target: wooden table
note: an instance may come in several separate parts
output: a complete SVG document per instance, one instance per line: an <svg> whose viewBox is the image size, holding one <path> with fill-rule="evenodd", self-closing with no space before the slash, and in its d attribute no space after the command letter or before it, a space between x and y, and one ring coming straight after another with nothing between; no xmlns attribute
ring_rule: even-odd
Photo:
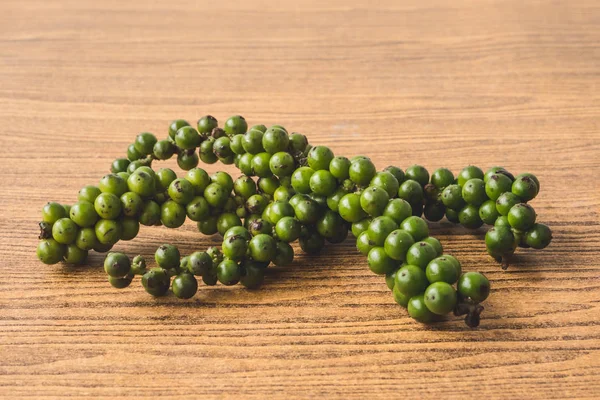
<svg viewBox="0 0 600 400"><path fill-rule="evenodd" d="M207 397L420 398L600 398L600 190L600 7L596 1L380 1L378 6L349 1L204 3L169 1L45 1L5 0L0 3L0 121L2 136L0 211L0 398L162 397L177 399ZM149 297L138 282L120 292L107 285L100 254L92 254L86 267L45 266L35 258L40 210L46 201L74 202L79 187L98 181L138 132L148 130L164 138L169 121L176 118L195 120L209 112L223 122L230 114L243 113L251 124L282 124L343 155L368 154L378 166L422 164L428 168L502 165L515 172L533 171L542 182L540 195L534 202L539 218L555 231L553 244L544 251L519 250L517 264L504 273L484 252L483 229L472 232L445 222L431 224L431 230L468 270L482 270L494 284L480 328L470 330L457 318L429 326L413 322L393 300L381 277L372 275L350 239L317 257L298 256L290 268L274 268L262 290L252 292L241 287L203 287L192 301ZM218 237L203 237L190 222L180 229L143 228L138 239L115 247L128 253L150 256L162 242L176 243L186 253L220 243Z"/></svg>

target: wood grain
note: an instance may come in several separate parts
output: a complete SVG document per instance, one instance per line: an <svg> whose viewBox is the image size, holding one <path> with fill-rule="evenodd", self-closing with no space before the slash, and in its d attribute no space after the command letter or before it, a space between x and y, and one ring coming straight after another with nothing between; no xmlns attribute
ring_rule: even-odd
<svg viewBox="0 0 600 400"><path fill-rule="evenodd" d="M377 1L279 1L212 2L3 0L0 4L0 123L2 127L0 230L0 398L196 398L200 397L302 398L600 398L600 180L600 4L595 1ZM540 219L553 227L556 240L544 251L519 250L518 265L504 273L484 254L483 230L473 233L444 222L430 225L447 250L461 259L466 269L483 271L494 284L480 328L472 331L455 319L427 327L414 322L396 305L381 278L371 274L350 240L329 248L322 257L299 256L290 268L275 268L261 291L206 286L187 303L173 298L151 299L138 284L120 292L109 287L100 266L103 258L92 254L87 267L44 266L34 258L39 210L46 201L73 202L80 187L97 181L138 132L148 130L164 136L169 121L178 117L193 120L209 112L221 120L240 112L252 123L282 124L343 155L368 154L379 167L420 163L429 168L503 165L515 172L536 172L543 185L534 203ZM200 235L191 223L181 229L145 228L137 240L117 247L125 252L149 255L164 241L179 244L185 253L219 242Z"/></svg>

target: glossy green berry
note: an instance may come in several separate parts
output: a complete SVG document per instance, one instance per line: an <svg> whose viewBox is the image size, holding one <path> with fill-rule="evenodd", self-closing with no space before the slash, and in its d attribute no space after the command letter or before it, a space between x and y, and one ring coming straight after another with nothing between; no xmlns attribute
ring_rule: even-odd
<svg viewBox="0 0 600 400"><path fill-rule="evenodd" d="M422 241L430 244L435 248L437 256L441 256L443 252L443 247L439 240L431 236L424 238Z"/></svg>
<svg viewBox="0 0 600 400"><path fill-rule="evenodd" d="M393 290L395 285L395 277L398 270L399 269L395 269L395 270L386 274L385 279L388 289Z"/></svg>
<svg viewBox="0 0 600 400"><path fill-rule="evenodd" d="M259 194L251 195L246 202L246 207L248 211L254 214L260 214L264 211L266 207L269 202L263 195Z"/></svg>
<svg viewBox="0 0 600 400"><path fill-rule="evenodd" d="M293 133L289 135L289 141L288 150L293 154L304 152L308 144L308 140L306 136L302 134L298 133Z"/></svg>
<svg viewBox="0 0 600 400"><path fill-rule="evenodd" d="M356 242L356 246L358 251L365 256L367 256L370 250L374 247L375 247L375 243L370 240L369 236L367 231L363 231L357 238Z"/></svg>
<svg viewBox="0 0 600 400"><path fill-rule="evenodd" d="M210 183L206 188L204 192L204 197L210 206L217 208L223 208L228 198L230 193L218 183Z"/></svg>
<svg viewBox="0 0 600 400"><path fill-rule="evenodd" d="M145 155L136 150L135 145L136 144L130 144L127 149L126 156L127 154L127 159L131 162L139 160L143 158L144 156Z"/></svg>
<svg viewBox="0 0 600 400"><path fill-rule="evenodd" d="M328 170L330 164L334 156L333 152L328 147L324 146L315 146L309 151L307 159L308 165L311 168L315 171L322 170Z"/></svg>
<svg viewBox="0 0 600 400"><path fill-rule="evenodd" d="M385 241L387 237L390 233L398 228L398 224L392 219L384 216L380 216L372 220L367 231L369 235L369 239L377 246L384 246Z"/></svg>
<svg viewBox="0 0 600 400"><path fill-rule="evenodd" d="M533 199L537 195L538 191L538 187L535 180L529 176L525 175L515 179L515 180L512 184L511 192L517 196L525 202Z"/></svg>
<svg viewBox="0 0 600 400"><path fill-rule="evenodd" d="M209 164L213 164L217 162L218 158L213 151L215 140L213 137L209 137L200 144L198 153L200 158L204 163ZM192 168L188 168L185 170L189 170ZM179 157L178 162L179 164Z"/></svg>
<svg viewBox="0 0 600 400"><path fill-rule="evenodd" d="M177 228L183 225L185 221L186 217L186 209L183 205L179 204L172 200L169 200L161 205L161 214L160 219L163 225L168 228Z"/></svg>
<svg viewBox="0 0 600 400"><path fill-rule="evenodd" d="M426 185L429 181L429 174L427 170L423 166L417 165L412 165L406 169L405 173L406 179L410 179L415 181L419 183L422 187Z"/></svg>
<svg viewBox="0 0 600 400"><path fill-rule="evenodd" d="M332 211L328 210L318 219L316 224L317 232L322 236L326 238L333 238L338 231L339 227L345 224L341 217L336 213Z"/></svg>
<svg viewBox="0 0 600 400"><path fill-rule="evenodd" d="M407 309L410 316L417 321L424 323L431 322L435 318L435 314L430 311L427 307L425 303L424 294L420 294L410 298L408 302Z"/></svg>
<svg viewBox="0 0 600 400"><path fill-rule="evenodd" d="M550 228L546 225L540 223L536 223L527 231L525 235L524 242L530 247L536 249L542 249L548 246L552 239L552 234Z"/></svg>
<svg viewBox="0 0 600 400"><path fill-rule="evenodd" d="M240 134L244 134L248 129L248 125L246 121L241 115L235 115L228 118L225 123L223 128L225 132L228 136L231 136Z"/></svg>
<svg viewBox="0 0 600 400"><path fill-rule="evenodd" d="M271 171L274 175L281 176L290 176L294 172L295 162L293 156L286 152L275 152L271 157L269 161L269 167Z"/></svg>
<svg viewBox="0 0 600 400"><path fill-rule="evenodd" d="M396 229L389 234L386 238L384 244L384 248L388 256L393 259L399 261L405 261L408 250L414 243L414 239L409 233L405 231L400 229Z"/></svg>
<svg viewBox="0 0 600 400"><path fill-rule="evenodd" d="M54 224L58 219L64 218L68 216L64 208L61 204L54 202L49 202L45 204L42 210L42 220L50 224Z"/></svg>
<svg viewBox="0 0 600 400"><path fill-rule="evenodd" d="M243 143L242 143L244 135L240 134L236 135L235 135L230 138L230 147L233 153L237 155L241 155L246 153L246 152L243 147Z"/></svg>
<svg viewBox="0 0 600 400"><path fill-rule="evenodd" d="M511 192L506 192L499 196L496 202L496 208L499 214L503 216L507 216L510 210L513 206L522 202L522 200L516 195Z"/></svg>
<svg viewBox="0 0 600 400"><path fill-rule="evenodd" d="M189 256L188 263L188 271L196 276L202 276L212 269L213 265L213 261L209 254L205 252L194 252Z"/></svg>
<svg viewBox="0 0 600 400"><path fill-rule="evenodd" d="M343 188L338 188L335 192L327 197L327 205L330 210L335 211L337 212L339 207L339 202L348 192Z"/></svg>
<svg viewBox="0 0 600 400"><path fill-rule="evenodd" d="M217 277L218 281L223 284L227 286L234 285L238 283L242 275L242 271L239 265L235 261L231 260L225 260L218 264L216 269Z"/></svg>
<svg viewBox="0 0 600 400"><path fill-rule="evenodd" d="M486 249L491 256L495 258L501 258L513 253L517 245L517 242L511 229L507 227L493 227L486 233L485 237Z"/></svg>
<svg viewBox="0 0 600 400"><path fill-rule="evenodd" d="M137 136L134 143L135 150L139 153L143 155L147 155L152 153L153 147L157 141L156 137L152 134L147 132L143 132L138 135Z"/></svg>
<svg viewBox="0 0 600 400"><path fill-rule="evenodd" d="M107 255L104 262L104 269L107 274L112 277L122 277L130 273L131 264L129 259L126 255L122 253L112 252Z"/></svg>
<svg viewBox="0 0 600 400"><path fill-rule="evenodd" d="M168 194L171 199L176 203L183 205L190 203L195 196L195 192L194 188L188 180L181 178L172 181L168 188Z"/></svg>
<svg viewBox="0 0 600 400"><path fill-rule="evenodd" d="M366 231L372 220L373 219L368 217L358 221L352 223L351 231L354 236L357 237L362 233Z"/></svg>
<svg viewBox="0 0 600 400"><path fill-rule="evenodd" d="M243 272L239 282L245 287L249 289L255 289L261 286L264 280L264 268L257 266L252 262L243 262L242 267Z"/></svg>
<svg viewBox="0 0 600 400"><path fill-rule="evenodd" d="M429 231L427 223L421 218L414 216L412 216L407 218L400 224L400 228L407 232L412 236L415 241L419 241L429 236Z"/></svg>
<svg viewBox="0 0 600 400"><path fill-rule="evenodd" d="M276 244L277 249L276 254L272 261L275 265L280 266L288 266L293 262L294 254L293 248L286 242L277 241Z"/></svg>
<svg viewBox="0 0 600 400"><path fill-rule="evenodd" d="M165 160L169 159L174 155L175 151L175 147L170 140L158 140L153 147L153 156L160 160Z"/></svg>
<svg viewBox="0 0 600 400"><path fill-rule="evenodd" d="M398 193L398 197L406 201L412 205L418 204L422 204L424 198L424 194L422 186L416 181L409 179L403 182L399 187Z"/></svg>
<svg viewBox="0 0 600 400"><path fill-rule="evenodd" d="M178 155L177 160L177 164L183 171L188 171L198 166L199 162L199 155L195 152L193 148L188 150L181 150ZM210 156L205 156L202 160L206 163L211 163ZM211 153L211 157L215 157L212 163L217 161L216 157ZM203 154L200 155L203 156Z"/></svg>
<svg viewBox="0 0 600 400"><path fill-rule="evenodd" d="M202 117L197 121L197 131L201 134L206 134L204 135L210 134L213 130L214 129L218 127L218 122L216 118L211 115L207 115Z"/></svg>
<svg viewBox="0 0 600 400"><path fill-rule="evenodd" d="M437 189L442 190L446 187L454 183L454 175L449 169L445 168L439 168L432 173L431 178L431 182Z"/></svg>
<svg viewBox="0 0 600 400"><path fill-rule="evenodd" d="M197 195L203 195L206 188L211 182L211 180L207 172L201 168L192 168L186 173L185 179L191 184L194 189L194 193Z"/></svg>
<svg viewBox="0 0 600 400"><path fill-rule="evenodd" d="M485 184L483 180L478 178L474 178L466 182L462 187L462 198L469 204L476 206L480 205L487 200L487 197L485 189Z"/></svg>
<svg viewBox="0 0 600 400"><path fill-rule="evenodd" d="M494 225L495 222L499 216L496 206L496 202L493 200L487 200L480 206L478 211L480 219L486 224L490 225Z"/></svg>
<svg viewBox="0 0 600 400"><path fill-rule="evenodd" d="M459 295L463 298L469 298L477 303L484 301L489 296L490 290L490 284L488 279L482 274L478 272L468 272L461 275L458 281L457 287Z"/></svg>
<svg viewBox="0 0 600 400"><path fill-rule="evenodd" d="M242 226L242 222L238 216L234 213L226 212L219 215L217 219L216 224L217 230L219 234L223 235L231 228L235 226Z"/></svg>
<svg viewBox="0 0 600 400"><path fill-rule="evenodd" d="M266 152L270 154L287 151L289 143L289 138L287 132L281 129L271 127L265 131L262 137L262 145Z"/></svg>
<svg viewBox="0 0 600 400"><path fill-rule="evenodd" d="M469 166L461 170L457 177L457 181L458 185L462 187L471 179L483 179L484 175L483 171L479 168L475 166Z"/></svg>
<svg viewBox="0 0 600 400"><path fill-rule="evenodd" d="M135 218L122 218L120 222L121 231L120 240L124 240L126 241L134 239L138 235L140 227L139 221Z"/></svg>
<svg viewBox="0 0 600 400"><path fill-rule="evenodd" d="M175 139L175 135L179 129L185 126L189 126L190 124L186 121L182 119L179 119L172 121L169 126L168 132L170 139L174 140Z"/></svg>
<svg viewBox="0 0 600 400"><path fill-rule="evenodd" d="M143 286L146 291L153 296L157 297L166 295L169 289L170 285L170 277L164 269L160 268L153 268L146 272L142 277L141 281Z"/></svg>
<svg viewBox="0 0 600 400"><path fill-rule="evenodd" d="M245 175L249 176L253 176L254 174L251 163L254 156L255 155L253 155L249 153L244 153L246 154L241 155L238 162L238 167L241 172Z"/></svg>
<svg viewBox="0 0 600 400"><path fill-rule="evenodd" d="M384 169L384 171L389 172L396 178L399 184L400 184L406 179L404 171L400 168L395 166L389 166Z"/></svg>
<svg viewBox="0 0 600 400"><path fill-rule="evenodd" d="M180 254L179 250L175 246L168 244L163 244L156 249L155 256L155 260L158 266L164 269L169 269L178 268L180 261Z"/></svg>
<svg viewBox="0 0 600 400"><path fill-rule="evenodd" d="M95 186L86 186L79 190L78 197L78 201L87 201L93 204L96 198L101 192L99 188ZM49 221L43 218L44 221L52 223L59 218L52 219L51 217ZM59 204L57 203L48 203L51 204Z"/></svg>
<svg viewBox="0 0 600 400"><path fill-rule="evenodd" d="M492 175L497 174L503 175L510 179L511 182L515 179L514 176L503 167L502 167L494 166L496 167L491 167L484 175L483 181L487 183L491 177Z"/></svg>
<svg viewBox="0 0 600 400"><path fill-rule="evenodd" d="M395 287L393 287L392 291L394 299L395 302L399 305L405 308L408 306L408 301L409 303L410 298L402 293Z"/></svg>
<svg viewBox="0 0 600 400"><path fill-rule="evenodd" d="M306 253L310 255L314 255L319 253L325 245L325 239L320 235L316 232L311 231L305 236L300 237L299 242L301 249Z"/></svg>
<svg viewBox="0 0 600 400"><path fill-rule="evenodd" d="M536 215L535 210L531 206L527 204L522 203L514 206L510 209L507 216L510 226L518 230L526 231L530 229L535 223L536 219Z"/></svg>
<svg viewBox="0 0 600 400"><path fill-rule="evenodd" d="M124 216L130 217L134 217L138 216L141 212L143 208L144 204L143 199L137 193L131 192L126 192L120 197L121 209Z"/></svg>
<svg viewBox="0 0 600 400"><path fill-rule="evenodd" d="M385 190L389 197L392 198L396 196L398 192L400 184L393 174L387 171L383 171L377 173L373 178L370 183L370 187L377 187Z"/></svg>
<svg viewBox="0 0 600 400"><path fill-rule="evenodd" d="M300 167L294 171L291 177L291 181L292 187L297 193L307 194L311 192L310 184L310 180L312 176L315 172L312 168L306 167Z"/></svg>
<svg viewBox="0 0 600 400"><path fill-rule="evenodd" d="M97 239L99 243L106 245L113 245L119 241L121 237L122 229L121 225L118 221L105 219L100 219L95 225L95 234Z"/></svg>
<svg viewBox="0 0 600 400"><path fill-rule="evenodd" d="M347 158L342 156L338 156L333 158L330 162L329 166L329 170L333 176L337 179L342 180L349 178L349 174L350 160Z"/></svg>
<svg viewBox="0 0 600 400"><path fill-rule="evenodd" d="M265 177L259 178L258 183L258 187L260 192L266 194L270 196L273 196L276 189L280 186L278 178L274 176L269 176L271 177Z"/></svg>
<svg viewBox="0 0 600 400"><path fill-rule="evenodd" d="M157 170L154 177L156 190L157 192L162 193L167 191L169 186L173 181L177 179L177 175L172 169L166 168L162 168Z"/></svg>
<svg viewBox="0 0 600 400"><path fill-rule="evenodd" d="M494 225L495 227L499 227L503 226L509 228L511 228L510 224L509 224L507 216L497 216L499 217L495 220Z"/></svg>
<svg viewBox="0 0 600 400"><path fill-rule="evenodd" d="M465 202L462 196L462 189L459 185L451 184L444 189L441 194L441 199L444 205L448 208L455 210L459 210L464 206Z"/></svg>
<svg viewBox="0 0 600 400"><path fill-rule="evenodd" d="M270 163L271 155L265 151L261 153L257 154L252 158L251 165L253 174L259 177L269 177L273 174L270 168Z"/></svg>
<svg viewBox="0 0 600 400"><path fill-rule="evenodd" d="M152 196L155 192L155 181L153 176L145 171L136 170L133 174L131 174L127 181L127 183L129 190L138 194L143 197L147 197Z"/></svg>
<svg viewBox="0 0 600 400"><path fill-rule="evenodd" d="M376 170L375 166L372 161L367 158L359 158L351 162L349 170L349 177L351 181L360 186L365 186L369 184L376 174Z"/></svg>
<svg viewBox="0 0 600 400"><path fill-rule="evenodd" d="M337 181L335 177L327 170L319 170L312 174L309 181L309 186L312 192L318 195L323 196L328 196L334 193L337 188Z"/></svg>
<svg viewBox="0 0 600 400"><path fill-rule="evenodd" d="M185 272L178 275L173 279L172 286L172 290L175 296L180 299L189 299L193 297L196 293L198 288L198 283L195 277L189 273Z"/></svg>
<svg viewBox="0 0 600 400"><path fill-rule="evenodd" d="M271 223L276 224L281 218L286 217L293 217L295 214L294 208L290 204L286 202L273 202L270 206L268 213L268 218Z"/></svg>
<svg viewBox="0 0 600 400"><path fill-rule="evenodd" d="M399 224L412 215L412 210L410 204L405 200L396 198L389 201L385 207L383 212L383 216L390 217Z"/></svg>
<svg viewBox="0 0 600 400"><path fill-rule="evenodd" d="M36 253L39 260L46 264L50 265L55 264L63 260L66 250L66 246L60 243L53 239L49 238L40 241L37 248Z"/></svg>
<svg viewBox="0 0 600 400"><path fill-rule="evenodd" d="M240 196L244 199L248 199L252 196L256 194L257 191L256 184L253 179L247 176L243 175L238 178L234 181L233 189L236 195Z"/></svg>
<svg viewBox="0 0 600 400"><path fill-rule="evenodd" d="M68 218L61 218L55 222L52 226L52 236L58 243L63 244L70 244L75 241L78 230L77 224Z"/></svg>
<svg viewBox="0 0 600 400"><path fill-rule="evenodd" d="M487 197L492 200L496 200L504 193L511 192L512 181L509 177L505 175L500 173L496 173L489 176L485 184L485 190Z"/></svg>
<svg viewBox="0 0 600 400"><path fill-rule="evenodd" d="M389 196L387 191L377 186L370 186L364 190L360 196L360 200L361 208L369 215L373 217L377 217L382 215L389 201Z"/></svg>
<svg viewBox="0 0 600 400"><path fill-rule="evenodd" d="M389 257L386 253L383 247L376 246L371 249L368 254L368 264L371 271L379 275L384 275L396 269L398 265L398 262Z"/></svg>
<svg viewBox="0 0 600 400"><path fill-rule="evenodd" d="M115 195L111 193L102 193L95 199L94 206L95 211L101 218L108 219L115 219L120 215L121 211L121 203L119 198Z"/></svg>
<svg viewBox="0 0 600 400"><path fill-rule="evenodd" d="M80 227L84 228L94 226L98 218L98 215L93 204L87 201L79 201L72 206L69 213L70 219L74 222Z"/></svg>
<svg viewBox="0 0 600 400"><path fill-rule="evenodd" d="M301 229L301 225L299 221L294 218L289 216L285 216L278 220L275 226L275 232L279 240L286 242L292 242L296 240L300 237Z"/></svg>
<svg viewBox="0 0 600 400"><path fill-rule="evenodd" d="M468 204L459 211L458 216L460 223L467 228L472 229L476 229L482 226L483 222L479 216L479 207L469 204Z"/></svg>
<svg viewBox="0 0 600 400"><path fill-rule="evenodd" d="M102 193L111 193L118 197L120 197L123 193L127 192L127 182L117 174L109 174L103 176L99 183L98 187Z"/></svg>
<svg viewBox="0 0 600 400"><path fill-rule="evenodd" d="M126 172L128 166L130 162L127 158L117 158L112 162L111 167L111 172L113 173Z"/></svg>
<svg viewBox="0 0 600 400"><path fill-rule="evenodd" d="M367 216L366 212L362 208L361 203L361 199L359 195L352 193L350 193L343 196L338 203L338 212L341 217L346 221L353 223L362 220Z"/></svg>
<svg viewBox="0 0 600 400"><path fill-rule="evenodd" d="M75 241L76 246L83 250L92 250L97 243L97 239L95 235L95 230L92 226L87 228L80 229L77 233Z"/></svg>
<svg viewBox="0 0 600 400"><path fill-rule="evenodd" d="M276 244L274 239L270 236L266 234L258 234L251 239L249 243L249 251L252 258L257 261L261 261L265 262L270 261L275 258L276 252Z"/></svg>
<svg viewBox="0 0 600 400"><path fill-rule="evenodd" d="M414 265L403 265L397 272L396 271L394 286L398 291L407 297L411 297L419 294L423 292L429 284L424 270Z"/></svg>
<svg viewBox="0 0 600 400"><path fill-rule="evenodd" d="M255 129L251 129L246 133L245 133L242 139L242 146L246 152L253 155L258 154L265 151L265 150L262 144L262 139L265 132Z"/></svg>
<svg viewBox="0 0 600 400"><path fill-rule="evenodd" d="M322 213L322 208L312 199L308 198L308 199L300 201L294 208L295 216L301 223L306 224L314 224L321 217Z"/></svg>
<svg viewBox="0 0 600 400"><path fill-rule="evenodd" d="M229 137L225 136L216 139L213 144L213 151L216 156L220 159L224 159L230 157L234 155L233 151L231 149L231 141Z"/></svg>
<svg viewBox="0 0 600 400"><path fill-rule="evenodd" d="M273 194L273 200L276 201L289 201L295 194L294 190L292 188L283 186L279 186L275 191Z"/></svg>
<svg viewBox="0 0 600 400"><path fill-rule="evenodd" d="M515 180L519 180L526 177L532 180L535 184L537 189L536 192L536 196L539 192L540 187L540 183L538 179L534 174L528 173L521 173L523 174L519 174L515 179Z"/></svg>
<svg viewBox="0 0 600 400"><path fill-rule="evenodd" d="M160 221L160 216L161 212L160 207L157 203L151 200L149 200L144 202L141 211L139 215L139 220L142 225L148 226L152 226L156 224L156 223Z"/></svg>
<svg viewBox="0 0 600 400"><path fill-rule="evenodd" d="M445 282L449 284L454 284L458 280L460 272L456 267L455 261L444 256L440 256L430 261L425 270L427 279L430 283L439 282Z"/></svg>
<svg viewBox="0 0 600 400"><path fill-rule="evenodd" d="M457 299L456 290L448 283L439 281L430 284L425 290L424 299L426 307L433 313L439 315L443 315L452 311L456 305Z"/></svg>
<svg viewBox="0 0 600 400"><path fill-rule="evenodd" d="M438 254L434 246L427 242L421 241L413 244L408 250L406 254L406 263L408 264L417 266L422 269L425 270L427 266L432 260L438 256Z"/></svg>

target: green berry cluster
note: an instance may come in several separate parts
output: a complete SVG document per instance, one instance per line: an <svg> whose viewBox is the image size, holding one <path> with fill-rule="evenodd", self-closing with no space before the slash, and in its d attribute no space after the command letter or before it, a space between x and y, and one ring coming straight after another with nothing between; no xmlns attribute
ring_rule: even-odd
<svg viewBox="0 0 600 400"><path fill-rule="evenodd" d="M495 224L486 237L487 250L495 257L508 258L508 236L514 252L515 243L543 249L550 241L550 233L545 225L535 223L535 212L526 202L536 195L540 184L532 174L525 174L515 178L498 167L484 175L477 167L467 167L457 178L447 169L436 170L431 177L425 168L416 165L403 170L393 165L378 173L369 157L336 157L328 147L310 145L305 135L290 133L282 126L248 125L242 116L231 116L221 129L213 116L206 116L198 120L196 129L184 120L172 121L167 139L161 140L144 131L127 150L127 158L119 158L111 164L111 173L102 178L98 186L86 186L80 191L77 203L71 207L49 202L43 209L38 257L45 263L82 263L90 249L107 253L118 240L131 240L138 234L140 224L178 228L189 218L196 222L200 232L207 235L218 233L224 237L221 249L215 247L183 257L175 246L164 244L155 253L156 267L148 270L142 256L130 260L122 253L109 253L104 264L111 284L117 288L126 288L138 274L146 291L155 296L165 295L170 288L177 298L190 298L197 292L199 276L206 285L239 283L254 289L262 284L266 269L272 263L279 266L290 264L295 256L291 242L297 241L304 252L317 255L326 243L341 243L351 232L355 237L358 250L367 257L369 269L384 277L397 302L416 320L427 322L450 312L464 316L468 326L477 326L483 308L480 304L489 295L489 281L478 272L462 273L461 263L451 255L444 254L440 242L429 235L428 225L420 216L438 222L445 214L451 221L454 213L462 224L475 229L474 214L482 221ZM210 175L197 165L201 162L233 164L244 174L235 179L223 171ZM152 170L152 162L176 156L180 168L188 173L180 179L172 169ZM509 195L519 199L509 206L498 200ZM483 207L494 202L494 210ZM497 212L495 219L485 213Z"/></svg>
<svg viewBox="0 0 600 400"><path fill-rule="evenodd" d="M412 169L414 178L422 187L422 193L418 196L416 204L413 208L418 214L422 208L425 218L431 221L439 221L445 216L451 223L459 223L468 229L476 229L485 224L493 226L487 233L485 242L488 253L502 264L503 268L507 269L511 257L517 247L542 249L548 246L552 238L550 230L547 225L536 222L536 212L528 202L534 199L539 192L540 184L536 176L528 172L515 176L502 167L492 167L486 172L475 166L469 166L461 170L456 178L448 168L441 168L434 171L430 178L427 170L419 166L412 166L407 172Z"/></svg>

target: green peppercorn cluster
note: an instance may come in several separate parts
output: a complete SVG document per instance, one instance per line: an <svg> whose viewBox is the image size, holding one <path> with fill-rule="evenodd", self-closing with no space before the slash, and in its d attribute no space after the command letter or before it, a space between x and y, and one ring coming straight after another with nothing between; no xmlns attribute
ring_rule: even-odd
<svg viewBox="0 0 600 400"><path fill-rule="evenodd" d="M413 208L417 214L422 208L425 218L431 221L439 221L445 216L451 223L459 223L468 229L476 229L485 224L493 226L487 233L485 241L488 253L502 264L503 268L507 269L511 257L517 247L542 249L548 246L552 238L550 230L546 224L536 223L536 212L528 202L534 199L539 192L540 184L534 174L526 173L515 176L502 167L492 167L485 173L477 166L469 166L461 170L456 178L450 170L443 168L435 170L429 178L428 171L418 165L407 169L407 176L410 170L414 181L420 184L423 189L420 193L416 184L412 184L416 193Z"/></svg>
<svg viewBox="0 0 600 400"><path fill-rule="evenodd" d="M160 140L145 131L127 148L127 158L116 159L111 166L111 173L103 177L97 186L86 186L80 191L77 203L71 207L49 202L43 209L38 257L45 263L82 263L91 249L107 253L118 240L131 240L138 234L140 224L178 228L189 218L196 222L200 232L209 235L218 233L224 237L221 250L215 247L183 257L174 245L159 246L155 256L157 267L148 270L142 257L129 258L122 253L109 253L104 264L111 284L117 288L126 288L138 274L146 291L155 296L165 295L170 288L178 298L190 298L197 292L199 276L206 285L240 283L249 288L260 287L268 264L289 265L295 256L291 243L297 240L302 250L310 254L318 254L326 243L344 242L350 231L355 236L358 250L367 257L369 268L376 274L384 275L396 301L416 320L427 322L449 312L464 316L468 326L477 326L483 307L479 304L489 295L490 285L485 276L476 272L463 273L459 260L443 253L440 241L429 236L427 223L421 218L422 213L429 221L438 221L444 216L473 229L486 223L496 225L485 235L489 254L505 261L517 245L542 248L550 242L550 230L544 225L535 223L535 212L526 202L537 195L540 184L532 174L523 174L515 179L502 168L494 168L484 175L477 167L465 167L456 180L448 169L437 169L430 178L426 168L415 165L405 170L392 166L378 172L369 157L337 157L325 146L311 146L304 135L287 131L284 127L257 125L250 128L242 116L232 116L221 129L213 116L206 116L198 120L196 129L183 119L170 123L168 139ZM233 164L244 174L235 180L224 171L210 175L197 165L201 162ZM176 155L179 168L188 172L180 179L171 168L151 169L153 160L167 160Z"/></svg>

